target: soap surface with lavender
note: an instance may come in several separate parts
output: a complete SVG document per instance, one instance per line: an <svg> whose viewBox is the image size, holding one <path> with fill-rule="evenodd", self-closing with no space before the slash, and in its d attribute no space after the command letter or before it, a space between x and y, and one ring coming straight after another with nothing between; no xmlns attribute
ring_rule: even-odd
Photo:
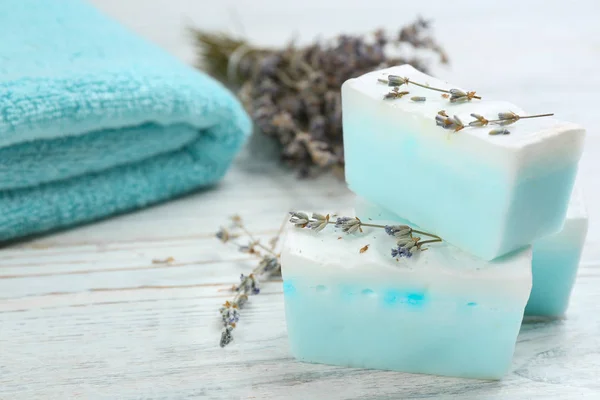
<svg viewBox="0 0 600 400"><path fill-rule="evenodd" d="M561 317L567 310L570 296L575 282L581 254L585 241L588 225L588 219L581 190L576 186L571 197L567 214L562 231L541 239L533 244L533 259L532 263L533 283L532 291L525 310L526 315L534 316Z"/></svg>
<svg viewBox="0 0 600 400"><path fill-rule="evenodd" d="M437 234L458 247L486 260L491 260L560 230L566 214L568 202L582 149L585 131L576 124L561 122L552 117L524 118L533 115L508 102L491 100L479 93L475 95L458 87L465 96L456 96L429 89L449 90L457 87L405 65L376 71L345 82L342 89L343 123L346 179L351 191ZM492 122L480 127L468 125L482 123L470 114L475 114L491 122L512 115L522 117L514 123L503 126ZM389 86L390 75L409 79L396 88ZM413 82L430 87L424 89ZM401 97L403 91L410 92Z"/></svg>
<svg viewBox="0 0 600 400"><path fill-rule="evenodd" d="M531 288L531 249L527 248L493 261L485 261L466 253L447 243L432 243L427 251L418 251L409 258L393 258L390 249L395 246L395 239L380 228L363 227L363 233L345 234L331 225L320 232L290 226L286 232L281 257L287 329L292 354L300 361L364 368L382 369L470 378L499 379L509 370L524 310Z"/></svg>

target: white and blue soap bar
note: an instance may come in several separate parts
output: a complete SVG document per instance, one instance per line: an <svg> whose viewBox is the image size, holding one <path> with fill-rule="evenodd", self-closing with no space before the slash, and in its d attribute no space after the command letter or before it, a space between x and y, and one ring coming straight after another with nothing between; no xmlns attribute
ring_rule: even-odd
<svg viewBox="0 0 600 400"><path fill-rule="evenodd" d="M286 233L281 256L287 329L292 354L301 361L364 368L382 369L470 378L499 379L509 370L524 310L531 288L531 248L491 261L486 261L466 253L446 243L433 243L427 251L418 252L410 258L393 258L390 252L396 241L382 229L365 227L362 234L347 235L330 225L320 232L290 226Z"/></svg>
<svg viewBox="0 0 600 400"><path fill-rule="evenodd" d="M536 241L532 247L533 254L532 265L532 290L525 309L525 315L530 316L557 317L563 316L568 308L569 300L575 282L582 250L584 245L588 227L588 218L581 189L576 184L569 203L567 215L561 231ZM391 212L366 201L361 198L356 198L356 215L365 221L378 220L385 220L392 221L396 224L402 223L403 219Z"/></svg>
<svg viewBox="0 0 600 400"><path fill-rule="evenodd" d="M550 117L521 120L504 128L511 132L507 135L489 135L489 131L496 126L470 127L454 132L436 125L435 116L443 109L450 116L458 116L465 125L474 120L469 114L480 114L489 120L497 119L498 113L511 111L522 116L531 115L511 103L483 98L460 103L452 103L438 92L408 84L399 88L410 93L400 99L382 100L391 88L377 80L393 75L408 78L422 84L446 90L457 87L422 73L407 64L372 72L345 82L342 87L343 120L346 179L351 191L441 236L454 245L483 259L490 260L526 245L560 230L567 211L567 206L583 145L585 131L578 125L559 121ZM414 96L426 98L423 102L411 101ZM543 114L553 110L534 110Z"/></svg>
<svg viewBox="0 0 600 400"><path fill-rule="evenodd" d="M525 315L534 316L557 317L563 316L568 308L569 300L576 279L581 253L584 245L588 227L588 218L581 190L576 185L571 198L563 228L560 232L541 239L535 242L533 246L533 259L532 263L533 283L532 291L525 310Z"/></svg>

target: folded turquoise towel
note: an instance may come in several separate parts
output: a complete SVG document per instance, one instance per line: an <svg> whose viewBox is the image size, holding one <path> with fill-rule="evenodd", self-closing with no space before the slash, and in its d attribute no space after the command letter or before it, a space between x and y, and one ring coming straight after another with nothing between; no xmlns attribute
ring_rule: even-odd
<svg viewBox="0 0 600 400"><path fill-rule="evenodd" d="M0 3L0 160L0 241L69 226L156 203L216 182L223 176L232 159L250 132L251 123L238 101L222 86L211 78L183 64L160 49L136 36L89 5L77 0L5 0Z"/></svg>

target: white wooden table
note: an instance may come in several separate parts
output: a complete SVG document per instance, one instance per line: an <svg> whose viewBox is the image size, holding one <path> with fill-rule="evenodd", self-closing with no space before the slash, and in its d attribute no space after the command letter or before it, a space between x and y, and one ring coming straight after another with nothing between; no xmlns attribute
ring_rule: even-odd
<svg viewBox="0 0 600 400"><path fill-rule="evenodd" d="M227 289L254 266L256 261L217 242L213 234L231 213L241 213L251 231L265 239L275 233L285 212L291 208L342 208L351 204L353 198L341 182L329 176L313 181L299 181L273 163L265 163L255 146L238 160L223 184L164 205L0 249L0 399L67 398L115 399L216 398L373 399L547 399L600 398L600 249L599 245L600 191L598 184L600 145L596 134L600 46L597 2L590 0L570 9L567 2L531 2L527 10L519 2L507 1L483 10L463 1L392 5L398 14L391 13L383 0L354 4L309 0L285 7L274 0L262 0L240 4L235 9L250 36L264 42L286 40L290 28L328 34L342 30L368 30L381 24L390 28L411 18L418 11L437 20L437 30L453 61L452 68L437 71L450 80L472 84L481 93L508 98L535 112L551 112L592 127L580 173L590 210L592 224L567 320L528 322L522 326L511 373L502 381L490 382L296 363L288 351L280 282L264 283L261 294L253 297L243 312L233 343L223 350L219 346L218 306L231 296ZM227 2L210 8L207 1L155 1L157 9L141 7L148 2L93 1L103 8L188 61L191 51L180 32L186 21L183 16L212 28L228 25ZM258 21L259 12L271 15L270 24ZM170 257L175 260L167 265L152 261ZM457 28L457 18L467 24Z"/></svg>

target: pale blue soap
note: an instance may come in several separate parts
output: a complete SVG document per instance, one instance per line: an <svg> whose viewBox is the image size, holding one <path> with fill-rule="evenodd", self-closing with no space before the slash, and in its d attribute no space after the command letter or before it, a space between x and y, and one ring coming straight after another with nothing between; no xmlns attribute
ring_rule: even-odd
<svg viewBox="0 0 600 400"><path fill-rule="evenodd" d="M581 254L587 233L588 219L581 191L575 186L563 228L560 232L539 240L533 244L533 260L532 264L533 278L533 285L531 294L525 310L525 315L538 316L557 317L561 316L566 312L571 294L575 281Z"/></svg>
<svg viewBox="0 0 600 400"><path fill-rule="evenodd" d="M560 122L553 118L525 119L507 127L509 135L490 136L491 127L467 128L455 133L436 126L435 117L440 109L458 117L466 124L472 120L471 113L479 114L489 119L497 118L499 112L512 111L520 115L531 115L511 103L488 100L484 92L483 99L453 105L437 92L411 85L400 87L411 94L401 99L382 100L390 88L377 80L391 74L410 78L417 82L448 90L455 86L421 73L407 65L369 73L343 83L342 92L346 180L351 190L372 202L384 207L426 229L435 232L454 245L483 259L490 260L526 245L560 230L566 214L568 202L582 149L585 131L578 125ZM409 96L425 96L426 102L411 102ZM537 113L552 111L539 109Z"/></svg>
<svg viewBox="0 0 600 400"><path fill-rule="evenodd" d="M381 229L365 228L364 234L346 235L330 226L320 233L292 227L287 231L281 257L286 318L291 352L298 360L352 367L382 369L470 378L499 379L509 370L524 310L531 288L531 252L528 248L493 261L484 261L445 243L432 244L429 250L396 261L389 253L396 242ZM358 250L369 244L368 250L362 253Z"/></svg>

